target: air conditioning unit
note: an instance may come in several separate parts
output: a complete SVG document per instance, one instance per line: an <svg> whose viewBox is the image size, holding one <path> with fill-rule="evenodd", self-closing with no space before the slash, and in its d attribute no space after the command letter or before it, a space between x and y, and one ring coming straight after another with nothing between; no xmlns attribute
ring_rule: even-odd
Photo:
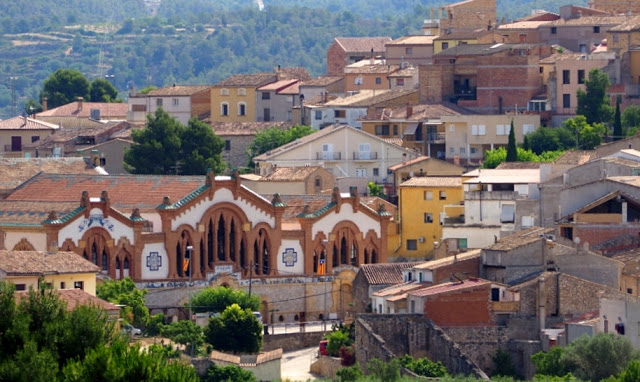
<svg viewBox="0 0 640 382"><path fill-rule="evenodd" d="M423 237L419 237L418 240L419 243L423 243L425 242L425 238Z"/></svg>
<svg viewBox="0 0 640 382"><path fill-rule="evenodd" d="M556 237L554 234L547 234L546 236L545 234L546 239L551 241L555 241Z"/></svg>

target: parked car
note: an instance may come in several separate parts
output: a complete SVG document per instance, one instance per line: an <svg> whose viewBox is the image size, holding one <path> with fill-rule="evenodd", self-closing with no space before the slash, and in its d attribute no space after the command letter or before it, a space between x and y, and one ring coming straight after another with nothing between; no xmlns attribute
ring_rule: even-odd
<svg viewBox="0 0 640 382"><path fill-rule="evenodd" d="M133 327L132 325L128 324L124 324L121 330L123 334L127 334L132 336L141 335L142 333L141 329Z"/></svg>

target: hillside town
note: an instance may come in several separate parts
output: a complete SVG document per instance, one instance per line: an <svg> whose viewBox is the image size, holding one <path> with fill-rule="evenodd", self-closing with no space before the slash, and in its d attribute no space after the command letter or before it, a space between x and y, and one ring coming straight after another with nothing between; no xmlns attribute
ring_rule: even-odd
<svg viewBox="0 0 640 382"><path fill-rule="evenodd" d="M361 366L374 358L388 360L408 354L441 362L450 374L487 379L496 369L494 353L507 351L518 375L530 380L537 373L530 357L537 352L567 346L584 334L613 333L640 347L640 135L617 136L612 129L597 145L566 150L552 161L504 161L494 168L486 166L487 154L508 146L511 136L520 147L538 130L552 131L581 116L581 102L592 73L604 73L608 79L605 98L616 114L640 105L640 2L621 0L590 0L588 7L564 5L558 13L535 10L529 16L508 23L496 17L496 0L467 0L432 10L419 35L392 37L335 37L326 52L327 73L314 79L303 67L274 67L273 72L236 74L215 84L165 86L143 93L131 86L125 103L90 102L82 99L51 109L43 98L41 112L0 121L0 273L0 280L11 281L19 292L47 283L75 304L102 304L115 317L119 308L96 298L96 286L105 281L130 278L138 288L148 290L144 300L150 314L161 313L168 322L199 319L188 307L193 294L207 287L223 286L260 296L260 317L265 327L265 356L245 367L263 375L261 381L281 378L260 362L281 364L282 352L317 345L323 334L304 330L315 323L344 322L355 326L354 357ZM207 124L224 142L222 157L227 170L199 175L145 175L128 173L124 153L135 144L133 137L160 108L185 126L193 117ZM288 129L298 125L310 126L314 132L252 157L250 149L255 137L270 128ZM336 365L320 358L311 368L316 375L334 378ZM241 366L242 358L215 352L211 359ZM274 329L288 326L296 330L280 341Z"/></svg>

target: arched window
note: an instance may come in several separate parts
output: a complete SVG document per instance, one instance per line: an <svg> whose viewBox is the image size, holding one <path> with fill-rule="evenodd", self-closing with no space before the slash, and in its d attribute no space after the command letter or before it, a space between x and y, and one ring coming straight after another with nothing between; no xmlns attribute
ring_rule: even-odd
<svg viewBox="0 0 640 382"><path fill-rule="evenodd" d="M101 259L101 263L102 271L105 272L108 270L108 259L107 254L105 249L104 248L102 254Z"/></svg>
<svg viewBox="0 0 640 382"><path fill-rule="evenodd" d="M200 270L203 275L206 273L206 266L205 255L204 240L201 240L200 243Z"/></svg>
<svg viewBox="0 0 640 382"><path fill-rule="evenodd" d="M369 253L367 249L365 249L364 252L364 264L368 264L369 262Z"/></svg>
<svg viewBox="0 0 640 382"><path fill-rule="evenodd" d="M185 275L184 268L184 260L181 245L181 243L177 243L176 248L176 265L177 273L179 277L183 277Z"/></svg>
<svg viewBox="0 0 640 382"><path fill-rule="evenodd" d="M221 215L218 222L217 237L216 236L217 242L218 261L226 261L225 246L225 241L227 237L225 230L225 221L223 216Z"/></svg>
<svg viewBox="0 0 640 382"><path fill-rule="evenodd" d="M378 262L376 250L374 248L371 253L371 264L376 264Z"/></svg>
<svg viewBox="0 0 640 382"><path fill-rule="evenodd" d="M346 237L342 237L340 245L340 263L341 265L348 264L348 250L347 241Z"/></svg>
<svg viewBox="0 0 640 382"><path fill-rule="evenodd" d="M338 250L335 244L333 246L332 263L332 267L336 267L339 265L338 258Z"/></svg>
<svg viewBox="0 0 640 382"><path fill-rule="evenodd" d="M357 252L357 248L354 242L351 246L350 257L350 264L353 266L358 266Z"/></svg>
<svg viewBox="0 0 640 382"><path fill-rule="evenodd" d="M314 249L313 254L313 273L317 274L318 272L319 259L318 258L317 252Z"/></svg>
<svg viewBox="0 0 640 382"><path fill-rule="evenodd" d="M238 105L238 115L241 116L246 116L247 114L247 106L246 102L239 102Z"/></svg>
<svg viewBox="0 0 640 382"><path fill-rule="evenodd" d="M125 257L124 262L124 268L125 270L129 270L130 268L129 260L128 257Z"/></svg>
<svg viewBox="0 0 640 382"><path fill-rule="evenodd" d="M236 250L235 245L236 247L236 233L235 222L232 218L231 221L229 235L229 257L231 261L235 262L236 258L235 254Z"/></svg>
<svg viewBox="0 0 640 382"><path fill-rule="evenodd" d="M92 263L97 265L98 264L97 251L97 247L95 241L92 245L91 250L91 261Z"/></svg>

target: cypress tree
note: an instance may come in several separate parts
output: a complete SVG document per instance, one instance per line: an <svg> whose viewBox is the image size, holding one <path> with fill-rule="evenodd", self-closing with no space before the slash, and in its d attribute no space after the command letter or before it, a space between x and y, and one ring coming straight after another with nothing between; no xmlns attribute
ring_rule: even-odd
<svg viewBox="0 0 640 382"><path fill-rule="evenodd" d="M616 99L616 105L614 117L613 132L613 140L615 141L619 140L623 138L621 117L620 106L620 97L619 95Z"/></svg>
<svg viewBox="0 0 640 382"><path fill-rule="evenodd" d="M516 162L517 160L517 150L515 137L515 133L514 122L512 118L510 130L508 138L507 154L506 159L507 162Z"/></svg>

